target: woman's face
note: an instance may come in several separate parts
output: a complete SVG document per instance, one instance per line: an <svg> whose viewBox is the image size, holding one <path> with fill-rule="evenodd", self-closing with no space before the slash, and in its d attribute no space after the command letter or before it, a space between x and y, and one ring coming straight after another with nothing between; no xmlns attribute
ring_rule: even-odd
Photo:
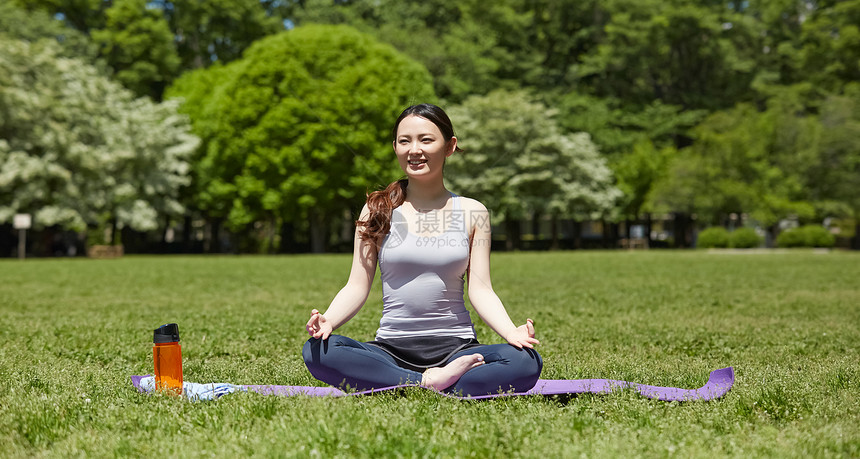
<svg viewBox="0 0 860 459"><path fill-rule="evenodd" d="M402 120L397 129L397 134L393 144L399 164L409 178L418 178L435 176L442 173L445 158L451 155L456 147L456 137L452 137L450 141L446 141L438 127L432 122L424 118L411 115Z"/></svg>

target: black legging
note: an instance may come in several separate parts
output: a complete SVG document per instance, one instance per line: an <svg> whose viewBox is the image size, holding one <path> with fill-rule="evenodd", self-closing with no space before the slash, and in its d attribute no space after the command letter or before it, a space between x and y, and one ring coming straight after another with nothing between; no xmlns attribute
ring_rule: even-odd
<svg viewBox="0 0 860 459"><path fill-rule="evenodd" d="M305 344L301 353L310 373L316 378L335 387L348 387L355 390L365 390L392 386L400 384L419 384L422 378L421 373L400 367L392 356L380 348L339 335L332 335L326 340L311 338ZM522 392L531 389L539 378L542 368L542 359L535 350L526 348L520 349L508 344L496 344L476 346L454 354L444 364L448 363L459 357L478 353L484 356L484 364L470 370L445 391L467 395L482 395L508 391Z"/></svg>

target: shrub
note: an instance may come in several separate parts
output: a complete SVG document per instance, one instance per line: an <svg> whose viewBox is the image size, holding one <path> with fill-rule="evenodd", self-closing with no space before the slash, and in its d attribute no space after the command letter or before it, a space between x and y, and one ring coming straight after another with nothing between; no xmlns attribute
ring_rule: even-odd
<svg viewBox="0 0 860 459"><path fill-rule="evenodd" d="M754 248L759 246L761 242L761 239L754 229L750 228L739 228L729 234L729 246L736 248Z"/></svg>
<svg viewBox="0 0 860 459"><path fill-rule="evenodd" d="M805 245L803 231L799 228L793 228L780 232L776 239L776 245L781 248L787 248L804 247Z"/></svg>
<svg viewBox="0 0 860 459"><path fill-rule="evenodd" d="M710 227L699 233L696 245L699 248L725 248L729 246L729 233L724 227Z"/></svg>
<svg viewBox="0 0 860 459"><path fill-rule="evenodd" d="M829 232L826 228L816 225L805 225L805 226L784 231L777 236L776 242L778 247L788 248L801 247L833 247L835 244L835 236Z"/></svg>
<svg viewBox="0 0 860 459"><path fill-rule="evenodd" d="M835 236L829 232L826 228L816 225L807 225L802 227L805 242L807 247L823 247L830 248L835 245Z"/></svg>

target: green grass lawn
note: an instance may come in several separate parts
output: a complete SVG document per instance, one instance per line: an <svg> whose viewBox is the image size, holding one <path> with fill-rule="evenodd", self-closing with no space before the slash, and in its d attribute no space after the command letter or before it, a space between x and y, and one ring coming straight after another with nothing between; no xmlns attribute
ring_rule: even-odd
<svg viewBox="0 0 860 459"><path fill-rule="evenodd" d="M664 403L643 398L630 391L570 397L516 397L477 402L451 400L417 388L394 394L338 399L231 394L213 402L192 403L176 397L138 394L128 376L152 372L152 330L167 321L180 324L186 381L249 384L323 385L310 377L299 355L306 337L303 327L312 306L323 310L346 279L350 258L342 255L279 257L127 257L117 260L0 260L0 456L228 456L327 457L331 456L528 457L703 456L860 457L860 254L808 252L738 255L672 251L618 252L503 253L493 255L494 285L516 323L534 318L545 364L542 378L611 378L664 386L695 388L704 384L710 370L734 365L737 382L724 399L705 403ZM360 340L372 340L382 309L378 281L365 308L339 332ZM482 343L501 342L474 316Z"/></svg>

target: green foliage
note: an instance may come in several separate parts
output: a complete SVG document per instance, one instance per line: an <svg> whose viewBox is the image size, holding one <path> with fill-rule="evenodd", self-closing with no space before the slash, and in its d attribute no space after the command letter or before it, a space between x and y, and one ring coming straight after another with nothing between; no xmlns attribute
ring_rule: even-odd
<svg viewBox="0 0 860 459"><path fill-rule="evenodd" d="M434 100L430 77L420 65L369 36L345 26L303 26L259 41L249 48L241 60L184 75L169 92L169 96L185 98L184 110L191 116L196 131L204 141L195 172L198 204L211 216L226 218L231 228L240 229L256 221L291 221L335 215L360 207L367 191L396 179L401 174L391 151L390 127L399 112L410 104Z"/></svg>
<svg viewBox="0 0 860 459"><path fill-rule="evenodd" d="M838 216L860 218L860 176L860 82L847 85L843 95L832 95L825 99L818 119L821 126L821 135L816 154L811 165L804 173L804 187L809 194L817 199L818 214L823 217Z"/></svg>
<svg viewBox="0 0 860 459"><path fill-rule="evenodd" d="M728 231L723 227L710 227L700 232L697 237L696 246L698 248L727 248L730 244L730 236Z"/></svg>
<svg viewBox="0 0 860 459"><path fill-rule="evenodd" d="M856 25L857 1L815 4L792 1L736 3L673 1L588 1L482 2L326 2L321 0L305 2L296 11L296 20L347 23L373 33L424 63L433 75L438 94L457 103L470 94L485 94L493 87L528 87L544 95L547 106L559 111L558 122L567 132L587 132L608 158L625 198L619 202L619 214L635 217L643 211L699 213L713 223L726 213L744 210L767 226L789 215L804 217L852 214L857 207L842 189L856 188L854 154L824 153L817 142L835 138L825 133L831 125L840 143L837 151L847 151L857 137L844 110L833 118L836 123L820 125L811 114L832 104L823 100L844 92L857 67ZM670 149L692 145L694 150L678 155ZM825 171L840 174L840 178L821 178ZM827 167L835 158L843 167ZM742 151L746 143L753 145L749 152ZM767 111L758 110L769 99ZM689 130L701 122L696 133ZM735 119L735 128L725 126Z"/></svg>
<svg viewBox="0 0 860 459"><path fill-rule="evenodd" d="M802 44L798 54L801 77L815 86L830 93L839 93L846 83L860 81L860 1L855 0L824 3L814 10L807 21L803 22L800 38Z"/></svg>
<svg viewBox="0 0 860 459"><path fill-rule="evenodd" d="M245 50L254 42L264 37L283 30L282 20L277 13L273 14L265 8L265 3L275 3L256 0L209 0L205 1L189 0L160 0L155 3L161 6L176 40L177 51L182 62L181 69L196 69L207 67L216 62L227 63L240 58Z"/></svg>
<svg viewBox="0 0 860 459"><path fill-rule="evenodd" d="M697 213L706 221L715 222L732 212L748 212L757 221L768 227L793 214L810 219L814 214L814 209L804 188L804 167L808 168L814 155L820 127L814 118L796 116L791 106L776 101L764 114L749 105L740 105L731 110L710 115L695 131L696 142L690 147L683 150L658 188L655 200L671 209Z"/></svg>
<svg viewBox="0 0 860 459"><path fill-rule="evenodd" d="M424 65L432 75L436 94L450 102L459 102L471 94L484 94L500 85L500 73L509 72L516 74L510 66L519 62L505 45L505 40L512 40L528 30L529 15L518 14L512 2L484 2L473 0L454 2L439 0L419 2L405 2L397 0L385 0L374 2L333 2L321 0L303 2L303 6L295 13L298 24L315 23L348 24L391 45Z"/></svg>
<svg viewBox="0 0 860 459"><path fill-rule="evenodd" d="M165 19L159 10L147 9L147 0L116 0L106 11L106 23L104 29L92 30L93 41L101 46L101 54L114 70L116 79L139 96L147 95L159 99L166 85L176 75L180 62L174 43L174 38Z"/></svg>
<svg viewBox="0 0 860 459"><path fill-rule="evenodd" d="M777 237L776 242L779 247L786 248L790 248L803 247L807 246L806 243L805 232L800 228L793 228L781 232Z"/></svg>
<svg viewBox="0 0 860 459"><path fill-rule="evenodd" d="M624 194L617 204L618 215L636 220L643 211L674 211L680 209L666 209L655 201L655 193L678 154L674 146L677 139L685 137L687 132L701 120L705 112L701 110L683 110L679 107L666 105L656 101L639 110L630 111L620 108L618 102L575 93L565 95L556 103L559 108L558 122L564 129L591 133L594 141L607 156L619 188Z"/></svg>
<svg viewBox="0 0 860 459"><path fill-rule="evenodd" d="M96 65L99 57L113 69L113 78L139 94L160 100L164 86L185 70L214 67L211 73L186 75L181 95L187 99L184 110L198 120L217 120L221 106L211 101L231 99L228 112L240 112L248 92L253 105L269 96L236 82L221 98L222 78L242 72L226 64L239 59L252 43L290 26L317 23L349 25L388 44L428 69L435 92L449 106L497 90L532 92L554 115L560 135L585 133L606 157L623 197L615 202L615 217L636 218L644 212L698 214L701 221L717 224L729 213L744 212L773 233L777 221L790 216L805 222L830 218L860 218L860 71L860 0L813 2L778 0L746 2L694 2L687 0L517 0L485 1L313 0L294 2L247 0L0 0L0 34L32 42L48 37L60 44L57 53ZM299 215L314 205L309 198L277 213L286 179L271 179L280 157L264 166L248 163L241 186L224 171L244 167L244 153L258 148L260 132L246 138L230 138L230 134L246 130L203 121L195 128L213 140L200 155L198 190L187 202L209 219L232 217L231 229L262 219L277 228L284 214ZM320 176L299 171L287 187L320 186ZM382 144L359 143L347 132L337 135L367 151L382 151ZM386 180L396 173L389 169L358 172ZM272 141L266 149L304 149L304 145L276 145ZM230 164L213 158L232 147ZM316 133L328 131L331 119L321 118ZM354 207L359 201L350 190L342 198ZM422 92L403 105L428 99ZM293 142L297 135L286 135L279 142ZM391 112L381 112L379 118L391 119Z"/></svg>
<svg viewBox="0 0 860 459"><path fill-rule="evenodd" d="M777 246L785 248L810 247L832 248L835 244L835 236L825 228L819 225L805 225L800 227L789 229L782 232L777 236Z"/></svg>
<svg viewBox="0 0 860 459"><path fill-rule="evenodd" d="M584 91L579 84L581 62L590 50L594 48L604 35L603 29L608 16L605 2L594 0L531 0L515 2L518 13L524 23L517 34L501 33L512 62L503 68L509 78L537 88L542 91L553 91L563 88L567 93ZM596 138L597 132L583 129L572 129L591 133ZM577 91L566 91L576 87ZM606 147L598 141L601 148Z"/></svg>
<svg viewBox="0 0 860 459"><path fill-rule="evenodd" d="M846 86L853 96L829 96L818 115L804 112L802 102L791 91L769 98L767 111L761 112L748 105L740 105L731 110L710 115L695 131L695 143L682 151L656 189L655 201L669 209L698 213L708 221L716 222L731 212L747 212L766 227L786 217L797 216L803 220L833 216L853 216L860 208L856 190L860 184L860 111L854 86Z"/></svg>
<svg viewBox="0 0 860 459"><path fill-rule="evenodd" d="M28 11L17 6L8 0L0 0L0 34L6 35L10 38L32 42L36 42L43 39L50 39L55 41L60 45L58 53L64 57L76 57L93 63L97 55L97 48L88 40L85 35L53 18L42 10Z"/></svg>
<svg viewBox="0 0 860 459"><path fill-rule="evenodd" d="M45 11L52 16L57 14L62 15L64 21L71 26L81 32L88 33L90 30L102 27L104 23L104 11L111 3L103 0L11 0L20 6L31 11Z"/></svg>
<svg viewBox="0 0 860 459"><path fill-rule="evenodd" d="M679 139L688 137L688 131L701 122L707 112L703 110L685 110L681 107L654 101L643 107L623 107L621 100L600 98L580 93L570 93L559 96L550 92L546 98L548 104L558 109L558 123L567 131L580 131L590 133L602 151L614 160L623 160L623 156L632 152L636 144L647 142L653 143L658 148L674 147Z"/></svg>
<svg viewBox="0 0 860 459"><path fill-rule="evenodd" d="M95 68L80 60L61 56L57 45L45 40L35 43L0 38L0 104L4 111L0 123L0 221L9 221L16 212L34 213L34 225L38 228L55 225L77 229L109 223L141 230L156 229L165 216L179 214L183 209L176 200L178 188L187 183L188 157L197 144L186 118L177 115L175 102L157 105L146 99L134 99L131 93L101 75Z"/></svg>
<svg viewBox="0 0 860 459"><path fill-rule="evenodd" d="M815 225L805 225L805 238L810 246L814 247L831 248L835 245L835 236L827 229L823 227Z"/></svg>
<svg viewBox="0 0 860 459"><path fill-rule="evenodd" d="M678 151L669 146L659 150L647 139L635 144L631 153L618 157L612 164L612 168L618 180L618 187L624 194L621 209L622 215L635 219L651 197L652 190L657 182L662 178L666 171L669 163L673 160Z"/></svg>
<svg viewBox="0 0 860 459"><path fill-rule="evenodd" d="M88 227L86 233L86 241L85 246L88 248L98 245L122 245L121 231L116 231L112 221L110 219L110 215L103 215L99 220L98 224Z"/></svg>
<svg viewBox="0 0 860 459"><path fill-rule="evenodd" d="M586 133L563 135L551 117L552 111L523 92L512 92L499 90L484 96L471 96L462 105L451 108L450 113L465 153L452 156L447 163L447 176L456 192L472 196L480 200L500 218L519 220L531 213L582 219L596 218L609 212L621 194L612 184L612 175L605 161Z"/></svg>
<svg viewBox="0 0 860 459"><path fill-rule="evenodd" d="M250 44L263 37L284 29L280 11L289 11L288 7L279 8L274 2L253 0L175 0L119 0L113 1L91 0L0 0L4 2L12 1L34 13L61 17L66 24L91 37L100 46L101 54L113 69L118 80L139 95L148 95L160 101L164 88L180 71L207 67L215 62L225 63L237 59Z"/></svg>
<svg viewBox="0 0 860 459"><path fill-rule="evenodd" d="M790 85L799 81L798 64L800 60L798 54L800 43L800 31L810 12L810 3L794 0L770 0L751 2L741 11L745 16L754 21L759 33L749 42L750 48L761 51L756 54L757 68L756 76L752 84L753 89L767 93L767 87L771 85Z"/></svg>
<svg viewBox="0 0 860 459"><path fill-rule="evenodd" d="M755 248L760 246L762 239L753 228L743 227L745 228L737 228L729 234L729 246L735 248Z"/></svg>
<svg viewBox="0 0 860 459"><path fill-rule="evenodd" d="M476 402L452 400L419 388L368 397L327 399L235 393L207 403L190 403L173 397L141 394L131 387L129 375L152 372L152 329L166 322L179 322L186 381L249 384L322 385L310 376L300 357L309 310L331 300L341 286L351 263L350 256L242 257L126 257L112 261L53 259L24 262L0 259L0 332L4 338L0 364L0 440L8 457L216 456L319 457L665 457L855 457L860 455L860 413L856 408L860 392L860 340L857 280L860 275L860 258L857 253L730 255L654 251L637 253L579 252L494 254L493 284L516 323L532 317L536 322L545 379L612 378L661 386L702 387L710 370L734 365L738 382L723 399L706 403L668 403L645 399L632 391L565 397L516 397ZM368 304L338 334L371 341L381 313L381 288L376 282ZM473 314L480 341L495 344L501 341Z"/></svg>
<svg viewBox="0 0 860 459"><path fill-rule="evenodd" d="M757 32L749 21L720 4L714 6L682 1L646 0L617 0L602 6L609 18L603 27L603 33L598 42L582 59L582 63L577 69L578 77L590 83L598 95L620 98L633 105L643 106L656 99L668 104L691 108L705 108L712 109L729 106L748 92L755 66L754 51L745 46Z"/></svg>

